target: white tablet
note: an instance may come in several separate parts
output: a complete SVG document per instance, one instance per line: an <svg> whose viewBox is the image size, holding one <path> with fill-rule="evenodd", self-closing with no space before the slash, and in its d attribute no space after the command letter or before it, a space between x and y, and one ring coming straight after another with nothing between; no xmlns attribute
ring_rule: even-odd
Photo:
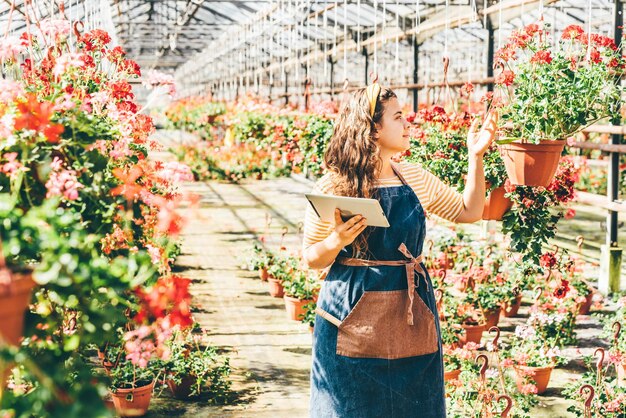
<svg viewBox="0 0 626 418"><path fill-rule="evenodd" d="M367 220L367 226L386 227L390 226L381 206L377 199L357 198L339 196L312 194L305 194L305 196L317 214L319 218L323 221L334 223L335 217L334 212L336 208L340 209L343 220L356 215L363 215Z"/></svg>

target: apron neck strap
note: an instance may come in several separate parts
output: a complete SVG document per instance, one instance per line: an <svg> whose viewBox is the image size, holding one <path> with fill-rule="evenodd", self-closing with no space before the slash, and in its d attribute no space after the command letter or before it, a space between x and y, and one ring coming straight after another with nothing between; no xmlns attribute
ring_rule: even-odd
<svg viewBox="0 0 626 418"><path fill-rule="evenodd" d="M400 166L394 162L391 162L391 166L395 174L398 176L401 181L403 185L407 186L409 185L405 179L401 172Z"/></svg>

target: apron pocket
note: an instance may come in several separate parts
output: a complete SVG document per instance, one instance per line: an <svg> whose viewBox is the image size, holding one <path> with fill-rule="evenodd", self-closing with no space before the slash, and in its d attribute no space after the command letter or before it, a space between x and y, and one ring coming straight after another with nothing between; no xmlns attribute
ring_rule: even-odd
<svg viewBox="0 0 626 418"><path fill-rule="evenodd" d="M338 325L337 348L337 355L358 358L369 358L396 359L430 354L438 351L438 339L434 316L416 291L413 301L414 325L408 325L407 316L408 297L407 290L397 290L395 291L365 291L357 303L344 320Z"/></svg>

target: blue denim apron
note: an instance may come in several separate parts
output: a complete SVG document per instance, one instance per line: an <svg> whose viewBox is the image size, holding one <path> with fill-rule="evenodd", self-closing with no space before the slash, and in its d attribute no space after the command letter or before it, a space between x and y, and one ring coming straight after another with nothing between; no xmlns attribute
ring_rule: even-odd
<svg viewBox="0 0 626 418"><path fill-rule="evenodd" d="M402 186L378 188L378 198L391 226L387 228L372 228L368 240L368 261L351 258L351 247L346 247L341 251L323 283L319 298L313 339L310 416L317 418L339 417L344 418L432 417L445 418L445 403L442 355L439 324L432 284L420 258L413 255L421 255L425 234L425 215L417 197L395 166L396 173L403 182Z"/></svg>

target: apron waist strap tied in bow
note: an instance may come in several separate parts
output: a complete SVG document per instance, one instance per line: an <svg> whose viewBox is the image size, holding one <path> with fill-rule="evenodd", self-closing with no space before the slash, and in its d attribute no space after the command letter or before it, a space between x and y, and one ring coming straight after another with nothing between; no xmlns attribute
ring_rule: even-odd
<svg viewBox="0 0 626 418"><path fill-rule="evenodd" d="M414 257L403 242L398 249L408 260L393 260L389 261L379 260L370 260L355 258L339 257L335 260L339 264L349 266L405 266L407 279L408 291L407 322L410 326L414 324L413 305L416 287L415 276L415 272L417 272L426 278L426 274L421 264L423 260L423 256ZM425 282L427 287L427 282Z"/></svg>

